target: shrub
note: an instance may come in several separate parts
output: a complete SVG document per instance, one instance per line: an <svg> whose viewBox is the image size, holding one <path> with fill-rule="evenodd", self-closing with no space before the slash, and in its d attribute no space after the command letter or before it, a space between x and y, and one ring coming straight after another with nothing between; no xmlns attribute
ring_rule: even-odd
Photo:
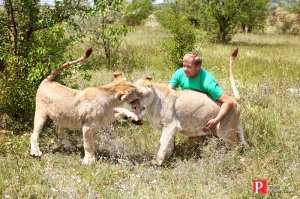
<svg viewBox="0 0 300 199"><path fill-rule="evenodd" d="M278 32L283 33L297 34L300 33L300 14L296 12L294 13L287 10L283 8L279 7L278 8L274 10L269 18L269 24L275 26Z"/></svg>
<svg viewBox="0 0 300 199"><path fill-rule="evenodd" d="M161 25L167 29L171 33L171 37L163 43L163 47L166 51L168 56L168 60L167 61L178 67L182 64L182 59L185 53L192 51L194 47L196 39L195 32L193 27L187 17L177 11L176 4L172 4L172 5L161 10L156 13L157 18Z"/></svg>
<svg viewBox="0 0 300 199"><path fill-rule="evenodd" d="M5 114L13 118L13 121L18 121L23 123L32 121L33 117L34 103L34 96L37 88L40 82L51 69L57 67L57 65L63 61L64 55L66 48L72 39L65 37L64 30L60 22L67 21L76 9L70 2L64 3L56 3L55 8L41 7L38 1L28 0L25 2L17 0L13 1L5 1L4 8L5 12L0 12L1 25L0 30L0 40L1 44L0 55L1 64L0 79L0 114Z"/></svg>
<svg viewBox="0 0 300 199"><path fill-rule="evenodd" d="M103 1L97 1L95 7L92 8L90 12L86 15L79 21L79 25L83 34L84 35L88 35L91 42L101 49L101 55L104 60L107 67L113 69L115 69L118 63L119 55L119 49L123 39L127 34L130 30L128 26L122 23L122 19L124 15L124 3L120 0L107 0Z"/></svg>
<svg viewBox="0 0 300 199"><path fill-rule="evenodd" d="M5 68L0 75L0 89L1 91L0 112L5 113L20 122L32 122L34 110L34 101L36 90L39 84L52 69L57 67L59 64L63 62L64 52L68 44L71 40L65 39L62 27L57 26L52 28L35 33L33 37L34 43L32 47L28 52L28 56L19 56L6 54L2 57L5 61Z"/></svg>

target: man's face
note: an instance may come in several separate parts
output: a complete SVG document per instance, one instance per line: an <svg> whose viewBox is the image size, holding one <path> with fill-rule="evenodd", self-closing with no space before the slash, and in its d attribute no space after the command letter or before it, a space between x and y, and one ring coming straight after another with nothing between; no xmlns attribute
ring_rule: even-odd
<svg viewBox="0 0 300 199"><path fill-rule="evenodd" d="M194 58L193 56L186 56L185 58L184 56L183 64L183 68L185 73L188 77L192 77L196 76L199 72L200 71L200 67L198 64L198 66L193 64Z"/></svg>

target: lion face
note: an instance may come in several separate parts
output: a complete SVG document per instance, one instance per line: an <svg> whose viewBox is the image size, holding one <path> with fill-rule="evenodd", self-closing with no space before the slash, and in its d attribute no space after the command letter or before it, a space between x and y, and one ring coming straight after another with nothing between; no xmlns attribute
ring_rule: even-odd
<svg viewBox="0 0 300 199"><path fill-rule="evenodd" d="M151 84L149 84L150 79L149 81L148 76L147 79L143 79L137 80L134 84L137 88L139 92L140 94L141 92L141 98L140 96L139 100L135 101L132 103L131 104L132 109L133 109L135 114L137 115L140 120L142 120L142 119L150 106L153 102L154 98L154 93Z"/></svg>

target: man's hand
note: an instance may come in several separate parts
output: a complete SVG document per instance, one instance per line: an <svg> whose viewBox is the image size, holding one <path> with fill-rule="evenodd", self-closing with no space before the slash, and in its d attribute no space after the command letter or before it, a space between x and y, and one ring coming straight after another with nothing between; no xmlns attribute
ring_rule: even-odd
<svg viewBox="0 0 300 199"><path fill-rule="evenodd" d="M218 123L220 121L216 118L209 120L205 126L202 130L205 132L206 132L211 129L214 129Z"/></svg>
<svg viewBox="0 0 300 199"><path fill-rule="evenodd" d="M223 94L218 101L219 102L221 103L221 107L219 112L217 116L214 118L208 121L204 128L202 130L205 132L216 127L216 126L225 116L236 104L236 102L231 99L228 95L224 94Z"/></svg>

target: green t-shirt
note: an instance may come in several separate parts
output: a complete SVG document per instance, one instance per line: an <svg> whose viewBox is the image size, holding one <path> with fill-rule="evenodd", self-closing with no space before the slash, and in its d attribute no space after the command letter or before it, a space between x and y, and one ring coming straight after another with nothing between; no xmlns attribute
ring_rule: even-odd
<svg viewBox="0 0 300 199"><path fill-rule="evenodd" d="M206 94L211 98L216 101L219 100L223 93L223 89L220 87L215 79L209 72L204 69L201 68L201 69L197 76L190 78L192 77L187 77L183 69L184 68L179 68L173 75L169 83L172 87L172 88L176 88L179 86L181 89L186 90L186 89L195 90L202 92Z"/></svg>

